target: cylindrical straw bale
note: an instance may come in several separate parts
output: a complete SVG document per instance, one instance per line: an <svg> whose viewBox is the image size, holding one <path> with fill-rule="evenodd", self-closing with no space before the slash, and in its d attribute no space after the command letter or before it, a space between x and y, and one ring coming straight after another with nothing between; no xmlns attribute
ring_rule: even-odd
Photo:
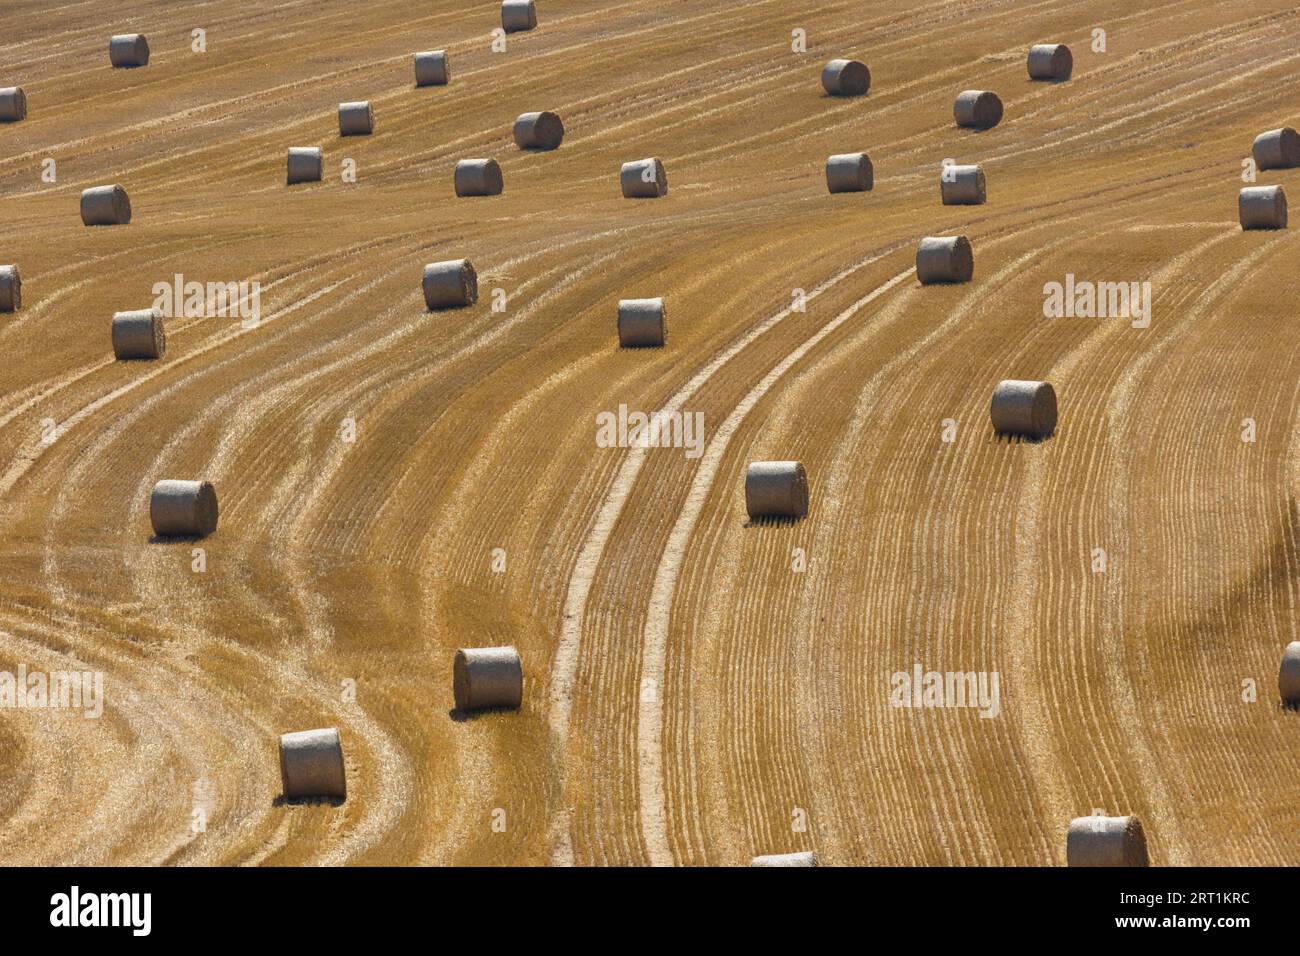
<svg viewBox="0 0 1300 956"><path fill-rule="evenodd" d="M513 135L518 148L533 150L553 150L561 144L564 134L563 122L558 114L550 111L522 113L516 120L513 129Z"/></svg>
<svg viewBox="0 0 1300 956"><path fill-rule="evenodd" d="M291 185L296 183L317 182L321 181L323 167L322 150L317 147L292 147L288 149L287 172L287 183Z"/></svg>
<svg viewBox="0 0 1300 956"><path fill-rule="evenodd" d="M422 285L427 308L431 310L472 305L477 301L477 274L469 259L456 259L427 264L424 269Z"/></svg>
<svg viewBox="0 0 1300 956"><path fill-rule="evenodd" d="M374 116L369 101L341 102L338 107L338 120L340 136L369 135L374 131Z"/></svg>
<svg viewBox="0 0 1300 956"><path fill-rule="evenodd" d="M817 867L817 860L814 851L781 854L753 856L750 867Z"/></svg>
<svg viewBox="0 0 1300 956"><path fill-rule="evenodd" d="M1072 73L1073 60L1071 51L1063 44L1034 44L1029 51L1027 61L1028 72L1031 79L1067 81Z"/></svg>
<svg viewBox="0 0 1300 956"><path fill-rule="evenodd" d="M1049 382L1018 380L1002 380L995 388L991 403L991 419L994 430L999 433L1018 434L1034 438L1041 438L1051 434L1055 428L1057 420L1057 398L1053 387Z"/></svg>
<svg viewBox="0 0 1300 956"><path fill-rule="evenodd" d="M296 799L317 797L346 799L346 771L340 735L337 728L326 728L282 734L280 738L280 762L283 795L289 799Z"/></svg>
<svg viewBox="0 0 1300 956"><path fill-rule="evenodd" d="M1257 168L1261 170L1277 168L1288 168L1300 166L1300 136L1294 128L1285 127L1260 133L1253 142L1252 153Z"/></svg>
<svg viewBox="0 0 1300 956"><path fill-rule="evenodd" d="M499 164L493 159L469 159L458 161L455 168L454 177L455 194L460 197L471 196L486 196L502 194L503 188L503 178Z"/></svg>
<svg viewBox="0 0 1300 956"><path fill-rule="evenodd" d="M503 0L501 11L502 26L506 33L525 31L533 29L538 25L534 0Z"/></svg>
<svg viewBox="0 0 1300 956"><path fill-rule="evenodd" d="M1288 644L1283 653L1279 673L1279 690L1282 701L1292 706L1300 705L1300 640Z"/></svg>
<svg viewBox="0 0 1300 956"><path fill-rule="evenodd" d="M750 463L747 470L745 484L745 495L747 512L751 518L774 516L799 518L807 515L809 506L809 493L806 473L801 461L760 461Z"/></svg>
<svg viewBox="0 0 1300 956"><path fill-rule="evenodd" d="M823 69L821 76L821 83L828 94L835 96L859 96L867 93L870 86L870 72L865 64L857 60L839 58L830 60Z"/></svg>
<svg viewBox="0 0 1300 956"><path fill-rule="evenodd" d="M448 57L445 50L417 52L414 56L416 83L417 87L440 85L446 85L450 78Z"/></svg>
<svg viewBox="0 0 1300 956"><path fill-rule="evenodd" d="M132 212L130 200L123 186L115 184L88 188L81 193L80 210L82 220L85 226L127 224L131 221Z"/></svg>
<svg viewBox="0 0 1300 956"><path fill-rule="evenodd" d="M837 154L829 157L826 166L826 176L829 193L870 191L873 186L873 166L867 154L863 152L846 154Z"/></svg>
<svg viewBox="0 0 1300 956"><path fill-rule="evenodd" d="M1268 229L1281 229L1287 227L1287 200L1281 185L1248 187L1241 189L1239 196L1239 219L1243 230Z"/></svg>
<svg viewBox="0 0 1300 956"><path fill-rule="evenodd" d="M0 312L17 312L21 307L21 278L17 264L0 265Z"/></svg>
<svg viewBox="0 0 1300 956"><path fill-rule="evenodd" d="M146 37L142 34L124 34L111 36L109 47L110 61L113 67L120 68L142 67L148 64L150 56L150 50Z"/></svg>
<svg viewBox="0 0 1300 956"><path fill-rule="evenodd" d="M1100 815L1072 819L1067 836L1067 865L1071 867L1147 867L1149 862L1145 835L1140 821L1134 816L1106 817Z"/></svg>
<svg viewBox="0 0 1300 956"><path fill-rule="evenodd" d="M24 90L20 87L10 87L8 88L0 88L0 121L9 122L21 121L27 117L27 104Z"/></svg>
<svg viewBox="0 0 1300 956"><path fill-rule="evenodd" d="M926 237L921 240L916 253L916 271L921 284L969 282L973 275L973 253L971 245L965 236L947 237Z"/></svg>
<svg viewBox="0 0 1300 956"><path fill-rule="evenodd" d="M620 173L620 180L623 196L627 198L655 198L664 196L669 191L665 168L658 158L648 158L623 164Z"/></svg>
<svg viewBox="0 0 1300 956"><path fill-rule="evenodd" d="M986 129L998 125L1003 115L1003 105L1000 99L995 93L988 91L967 90L959 94L954 105L954 116L958 126L980 129Z"/></svg>
<svg viewBox="0 0 1300 956"><path fill-rule="evenodd" d="M664 346L666 339L666 312L663 299L659 298L629 299L618 300L618 334L621 347Z"/></svg>
<svg viewBox="0 0 1300 956"><path fill-rule="evenodd" d="M490 648L463 648L456 652L453 669L453 687L456 710L463 711L495 707L518 708L522 702L523 678L519 654L514 647L494 647Z"/></svg>
<svg viewBox="0 0 1300 956"><path fill-rule="evenodd" d="M950 165L941 170L941 198L944 205L984 204L986 200L986 182L984 173L980 165Z"/></svg>
<svg viewBox="0 0 1300 956"><path fill-rule="evenodd" d="M150 517L155 534L162 536L205 536L215 532L218 522L218 504L214 487L210 482L204 481L166 479L157 482L152 493L150 505Z"/></svg>
<svg viewBox="0 0 1300 956"><path fill-rule="evenodd" d="M117 359L159 359L165 354L165 334L162 314L158 309L152 309L129 311L115 313L112 320L111 335L114 354Z"/></svg>

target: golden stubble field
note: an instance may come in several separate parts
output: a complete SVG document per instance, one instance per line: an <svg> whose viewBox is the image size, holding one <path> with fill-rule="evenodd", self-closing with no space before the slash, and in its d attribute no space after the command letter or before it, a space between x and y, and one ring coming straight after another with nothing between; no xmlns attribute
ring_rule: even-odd
<svg viewBox="0 0 1300 956"><path fill-rule="evenodd" d="M24 306L0 325L0 669L103 671L104 715L0 708L0 857L9 863L745 864L753 854L812 849L828 864L1062 864L1068 820L1096 809L1142 816L1157 864L1300 864L1300 718L1277 706L1276 664L1297 631L1300 233L1241 231L1236 220L1242 161L1258 131L1297 123L1298 8L1285 2L758 2L538 0L540 26L491 51L498 2L17 2L0 8L0 84L26 88L29 119L0 126L0 261L21 266ZM196 281L260 281L261 324L220 317L171 319L162 362L114 362L107 332L114 311L146 308L176 272ZM275 738L320 725L341 728L350 792L342 806L283 805ZM461 720L450 713L453 650L496 643L518 646L527 677L522 709ZM196 574L189 543L150 542L148 491L160 477L211 479L223 514ZM891 708L890 674L922 667L999 673L1001 711ZM1042 317L1044 283L1088 279L1152 282L1152 323ZM596 447L595 418L620 406L704 413L704 452ZM1057 434L1037 444L996 439L988 423L988 395L1003 377L1052 380L1062 403ZM747 461L800 458L811 475L812 513L795 524L750 525L741 494ZM482 297L471 309L427 313L419 288L423 263L466 256L478 267ZM961 232L975 246L972 284L920 287L912 269L918 239ZM666 349L619 351L614 326L617 299L663 295L671 317ZM103 182L126 186L135 211L128 227L84 228L78 193ZM987 205L941 206L938 168L948 156L986 169ZM671 191L655 202L620 197L619 164L654 154L666 163ZM510 139L518 113L559 111L568 131L558 151L525 154ZM864 59L873 73L868 97L835 100L820 89L820 67L836 55ZM998 91L1006 118L985 133L955 127L951 102L968 87ZM872 155L874 190L828 195L825 157L861 149ZM454 162L484 155L502 164L503 196L455 198ZM1075 75L1064 85L1028 81L1024 53L1043 40L1071 45ZM143 31L154 51L146 69L110 69L108 36ZM286 188L287 147L323 147L324 182ZM373 136L339 139L336 104L367 98L376 112ZM415 89L412 53L448 49L450 85ZM1300 169L1260 173L1298 198ZM190 827L200 780L208 827ZM206 30L207 53L191 53L192 29Z"/></svg>

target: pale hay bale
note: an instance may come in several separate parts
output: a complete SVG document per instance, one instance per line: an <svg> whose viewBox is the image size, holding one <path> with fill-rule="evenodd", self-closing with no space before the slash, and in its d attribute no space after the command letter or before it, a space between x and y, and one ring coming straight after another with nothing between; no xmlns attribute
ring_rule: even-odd
<svg viewBox="0 0 1300 956"><path fill-rule="evenodd" d="M1142 825L1136 816L1105 817L1101 816L1073 818L1067 834L1067 865L1071 867L1145 867L1149 865L1147 845Z"/></svg>
<svg viewBox="0 0 1300 956"><path fill-rule="evenodd" d="M522 703L523 677L519 654L514 647L494 647L490 648L462 648L456 652L453 669L453 689L456 710L463 711L497 707L518 708Z"/></svg>
<svg viewBox="0 0 1300 956"><path fill-rule="evenodd" d="M458 161L454 173L454 183L455 193L458 197L477 196L488 196L501 194L503 190L503 177L499 164L493 159L469 159Z"/></svg>
<svg viewBox="0 0 1300 956"><path fill-rule="evenodd" d="M218 522L218 505L214 487L210 482L202 481L166 479L157 482L151 495L150 512L151 521L155 534L159 536L207 536L216 530Z"/></svg>
<svg viewBox="0 0 1300 956"><path fill-rule="evenodd" d="M1300 136L1294 128L1284 127L1260 133L1253 142L1252 153L1257 168L1262 170L1300 166Z"/></svg>
<svg viewBox="0 0 1300 956"><path fill-rule="evenodd" d="M986 182L984 173L979 165L952 165L941 172L941 198L944 205L984 204L986 200Z"/></svg>
<svg viewBox="0 0 1300 956"><path fill-rule="evenodd" d="M829 193L858 192L872 190L874 176L872 163L865 152L846 154L836 154L829 157L826 166L826 175Z"/></svg>
<svg viewBox="0 0 1300 956"><path fill-rule="evenodd" d="M666 172L661 161L655 157L626 163L621 166L620 179L622 193L625 198L655 198L665 196L668 191Z"/></svg>
<svg viewBox="0 0 1300 956"><path fill-rule="evenodd" d="M537 150L542 151L555 149L561 144L564 134L563 122L558 114L550 111L540 111L521 114L514 123L513 134L516 143L520 149Z"/></svg>
<svg viewBox="0 0 1300 956"><path fill-rule="evenodd" d="M1243 230L1269 230L1287 228L1287 200L1281 185L1248 187L1241 189L1239 196L1239 220Z"/></svg>
<svg viewBox="0 0 1300 956"><path fill-rule="evenodd" d="M921 284L969 282L973 275L973 253L971 245L965 236L947 237L926 237L921 240L916 253L916 271Z"/></svg>
<svg viewBox="0 0 1300 956"><path fill-rule="evenodd" d="M423 275L422 286L427 308L431 310L472 305L477 301L477 273L468 259L456 259L426 264Z"/></svg>
<svg viewBox="0 0 1300 956"><path fill-rule="evenodd" d="M995 387L991 404L991 419L994 430L999 433L1018 434L1040 439L1051 434L1055 428L1057 420L1057 400L1053 386L1048 382L1017 380L1003 380Z"/></svg>
<svg viewBox="0 0 1300 956"><path fill-rule="evenodd" d="M1003 115L1003 104L996 94L989 91L967 90L959 94L954 105L954 116L958 126L980 129L986 129L998 125Z"/></svg>
<svg viewBox="0 0 1300 956"><path fill-rule="evenodd" d="M132 216L131 204L128 195L122 186L114 184L89 188L82 192L80 202L80 213L84 226L129 224Z"/></svg>
<svg viewBox="0 0 1300 956"><path fill-rule="evenodd" d="M374 116L369 101L355 101L340 103L338 109L338 121L340 136L369 135L374 131Z"/></svg>
<svg viewBox="0 0 1300 956"><path fill-rule="evenodd" d="M503 0L501 11L502 26L506 33L525 31L533 29L538 25L534 0Z"/></svg>
<svg viewBox="0 0 1300 956"><path fill-rule="evenodd" d="M20 87L0 88L0 121L7 122L17 122L25 119L27 115L27 103L24 90Z"/></svg>
<svg viewBox="0 0 1300 956"><path fill-rule="evenodd" d="M1282 701L1291 706L1300 705L1300 640L1288 644L1282 657L1279 673L1279 691Z"/></svg>
<svg viewBox="0 0 1300 956"><path fill-rule="evenodd" d="M1073 61L1071 51L1063 44L1034 44L1029 51L1027 61L1029 77L1035 80L1068 80L1072 72Z"/></svg>
<svg viewBox="0 0 1300 956"><path fill-rule="evenodd" d="M666 312L663 297L642 299L621 299L618 303L618 315L617 324L620 347L629 347L664 346L666 339Z"/></svg>
<svg viewBox="0 0 1300 956"><path fill-rule="evenodd" d="M450 78L448 57L445 50L417 52L414 56L416 83L417 87L421 87L448 84Z"/></svg>
<svg viewBox="0 0 1300 956"><path fill-rule="evenodd" d="M21 278L17 264L0 265L0 312L17 312L21 307Z"/></svg>
<svg viewBox="0 0 1300 956"><path fill-rule="evenodd" d="M284 734L280 736L279 751L283 796L289 799L297 799L317 797L346 799L346 772L340 734L337 728L325 728Z"/></svg>
<svg viewBox="0 0 1300 956"><path fill-rule="evenodd" d="M745 484L746 509L751 518L775 516L800 518L807 515L809 507L809 493L806 472L800 461L760 461L750 463L747 470Z"/></svg>
<svg viewBox="0 0 1300 956"><path fill-rule="evenodd" d="M112 316L111 335L114 353L117 360L138 359L159 359L165 354L165 335L162 314L158 309L152 309L117 312Z"/></svg>
<svg viewBox="0 0 1300 956"><path fill-rule="evenodd" d="M826 92L833 96L858 96L867 94L870 86L870 72L865 64L857 60L839 58L830 60L823 69L821 76L821 82Z"/></svg>
<svg viewBox="0 0 1300 956"><path fill-rule="evenodd" d="M287 184L291 185L299 183L318 182L322 180L323 164L322 150L317 147L292 147L288 149L287 170Z"/></svg>
<svg viewBox="0 0 1300 956"><path fill-rule="evenodd" d="M110 62L114 68L126 68L141 67L148 64L150 56L150 50L146 37L142 34L124 34L111 36L109 47Z"/></svg>
<svg viewBox="0 0 1300 956"><path fill-rule="evenodd" d="M751 861L751 867L818 867L815 852L808 851L783 854L761 855L753 857Z"/></svg>

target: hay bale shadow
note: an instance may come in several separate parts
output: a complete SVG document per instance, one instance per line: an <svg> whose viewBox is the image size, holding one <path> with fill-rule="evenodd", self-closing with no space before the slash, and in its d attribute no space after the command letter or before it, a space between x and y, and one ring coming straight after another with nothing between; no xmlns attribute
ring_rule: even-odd
<svg viewBox="0 0 1300 956"><path fill-rule="evenodd" d="M759 517L750 517L743 526L744 528L757 527L770 527L793 526L799 523L804 518L791 516L763 516Z"/></svg>
<svg viewBox="0 0 1300 956"><path fill-rule="evenodd" d="M1056 436L1058 430L1053 428L1053 431L1043 436L1032 436L1016 433L994 431L993 438L996 443L1039 445L1045 443Z"/></svg>
<svg viewBox="0 0 1300 956"><path fill-rule="evenodd" d="M1286 712L1300 713L1300 700L1282 700L1279 704L1279 709Z"/></svg>
<svg viewBox="0 0 1300 956"><path fill-rule="evenodd" d="M148 543L156 545L177 544L193 543L204 540L206 536L198 534L184 535L163 535L153 534L148 538Z"/></svg>
<svg viewBox="0 0 1300 956"><path fill-rule="evenodd" d="M329 806L334 808L341 807L346 801L346 797L310 797L288 798L282 793L273 799L272 807L299 806Z"/></svg>

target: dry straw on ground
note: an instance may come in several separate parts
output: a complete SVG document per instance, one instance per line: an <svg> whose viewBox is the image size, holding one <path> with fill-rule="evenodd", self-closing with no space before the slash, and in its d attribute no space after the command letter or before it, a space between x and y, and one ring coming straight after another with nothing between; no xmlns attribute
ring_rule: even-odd
<svg viewBox="0 0 1300 956"><path fill-rule="evenodd" d="M151 496L150 507L151 523L156 536L205 536L214 532L218 524L219 510L214 486L208 481L165 479L156 483Z"/></svg>
<svg viewBox="0 0 1300 956"><path fill-rule="evenodd" d="M288 185L311 182L318 182L322 180L323 164L322 150L317 147L292 147L288 149L287 166L287 181Z"/></svg>
<svg viewBox="0 0 1300 956"><path fill-rule="evenodd" d="M1089 816L1072 819L1067 836L1067 865L1073 867L1145 867L1149 864L1147 844L1141 823L1136 816L1105 817L1101 816Z"/></svg>
<svg viewBox="0 0 1300 956"><path fill-rule="evenodd" d="M448 56L445 50L417 52L414 56L414 64L417 87L441 85L446 85L449 81L450 76Z"/></svg>
<svg viewBox="0 0 1300 956"><path fill-rule="evenodd" d="M80 202L80 215L85 226L130 224L132 215L131 203L125 190L121 185L114 184L89 188L82 192Z"/></svg>
<svg viewBox="0 0 1300 956"><path fill-rule="evenodd" d="M427 308L432 311L447 308L467 306L476 303L478 294L476 270L468 259L456 259L427 264L424 269L422 287Z"/></svg>
<svg viewBox="0 0 1300 956"><path fill-rule="evenodd" d="M16 264L0 265L0 312L17 312L21 307L21 278L19 269Z"/></svg>
<svg viewBox="0 0 1300 956"><path fill-rule="evenodd" d="M954 103L954 117L958 126L979 129L987 129L995 126L1001 121L1003 114L1003 105L999 97L991 91L967 90L959 94Z"/></svg>
<svg viewBox="0 0 1300 956"><path fill-rule="evenodd" d="M655 198L665 196L669 190L665 167L658 158L648 158L623 164L620 171L620 183L624 198Z"/></svg>
<svg viewBox="0 0 1300 956"><path fill-rule="evenodd" d="M491 158L461 160L457 162L454 173L454 189L458 197L478 196L488 196L501 194L503 190L503 177L499 164Z"/></svg>
<svg viewBox="0 0 1300 956"><path fill-rule="evenodd" d="M1287 228L1288 217L1286 196L1280 185L1247 187L1241 189L1239 196L1239 220L1243 230L1271 230Z"/></svg>
<svg viewBox="0 0 1300 956"><path fill-rule="evenodd" d="M465 648L457 650L453 664L453 693L456 709L462 711L496 707L519 708L523 694L523 678L520 657L515 647L493 647L489 648Z"/></svg>
<svg viewBox="0 0 1300 956"><path fill-rule="evenodd" d="M288 799L322 798L346 799L346 769L339 731L335 727L282 734L279 743L279 754L283 795Z"/></svg>
<svg viewBox="0 0 1300 956"><path fill-rule="evenodd" d="M109 47L110 62L114 68L126 68L141 67L149 64L150 52L148 41L143 34L123 34L111 36Z"/></svg>
<svg viewBox="0 0 1300 956"><path fill-rule="evenodd" d="M865 95L869 90L871 78L869 68L860 61L840 58L829 61L822 70L821 81L824 91L833 96L856 96Z"/></svg>
<svg viewBox="0 0 1300 956"><path fill-rule="evenodd" d="M115 357L120 360L131 359L159 359L165 354L165 335L162 315L158 309L152 309L116 312L112 318L111 337Z"/></svg>
<svg viewBox="0 0 1300 956"><path fill-rule="evenodd" d="M751 518L772 517L788 517L799 518L807 515L809 508L809 491L806 470L800 461L758 461L748 465L745 482L745 496L747 512Z"/></svg>
<svg viewBox="0 0 1300 956"><path fill-rule="evenodd" d="M660 298L630 299L619 300L617 325L620 347L664 346L666 341L667 324L664 300Z"/></svg>
<svg viewBox="0 0 1300 956"><path fill-rule="evenodd" d="M941 186L941 200L944 205L974 205L986 203L986 182L984 173L980 165L953 165L943 169L940 176Z"/></svg>
<svg viewBox="0 0 1300 956"><path fill-rule="evenodd" d="M971 245L965 236L924 237L919 244L916 255L916 271L918 279L922 284L947 283L961 283L970 281L973 276L973 253Z"/></svg>
<svg viewBox="0 0 1300 956"><path fill-rule="evenodd" d="M1037 439L1048 436L1054 431L1057 420L1057 400L1053 386L1048 382L1020 380L1003 380L994 388L991 404L991 421L995 432L1002 434L1018 434Z"/></svg>
<svg viewBox="0 0 1300 956"><path fill-rule="evenodd" d="M828 191L832 193L857 192L872 190L874 177L872 164L866 152L845 154L836 154L829 157L826 166L826 176Z"/></svg>
<svg viewBox="0 0 1300 956"><path fill-rule="evenodd" d="M1072 54L1068 47L1063 44L1037 44L1030 47L1027 59L1027 67L1030 78L1037 80L1052 80L1063 81L1069 79L1072 72L1073 62Z"/></svg>
<svg viewBox="0 0 1300 956"><path fill-rule="evenodd" d="M545 151L559 148L564 136L564 125L559 115L551 111L539 111L521 114L516 120L513 129L514 140L520 149Z"/></svg>

